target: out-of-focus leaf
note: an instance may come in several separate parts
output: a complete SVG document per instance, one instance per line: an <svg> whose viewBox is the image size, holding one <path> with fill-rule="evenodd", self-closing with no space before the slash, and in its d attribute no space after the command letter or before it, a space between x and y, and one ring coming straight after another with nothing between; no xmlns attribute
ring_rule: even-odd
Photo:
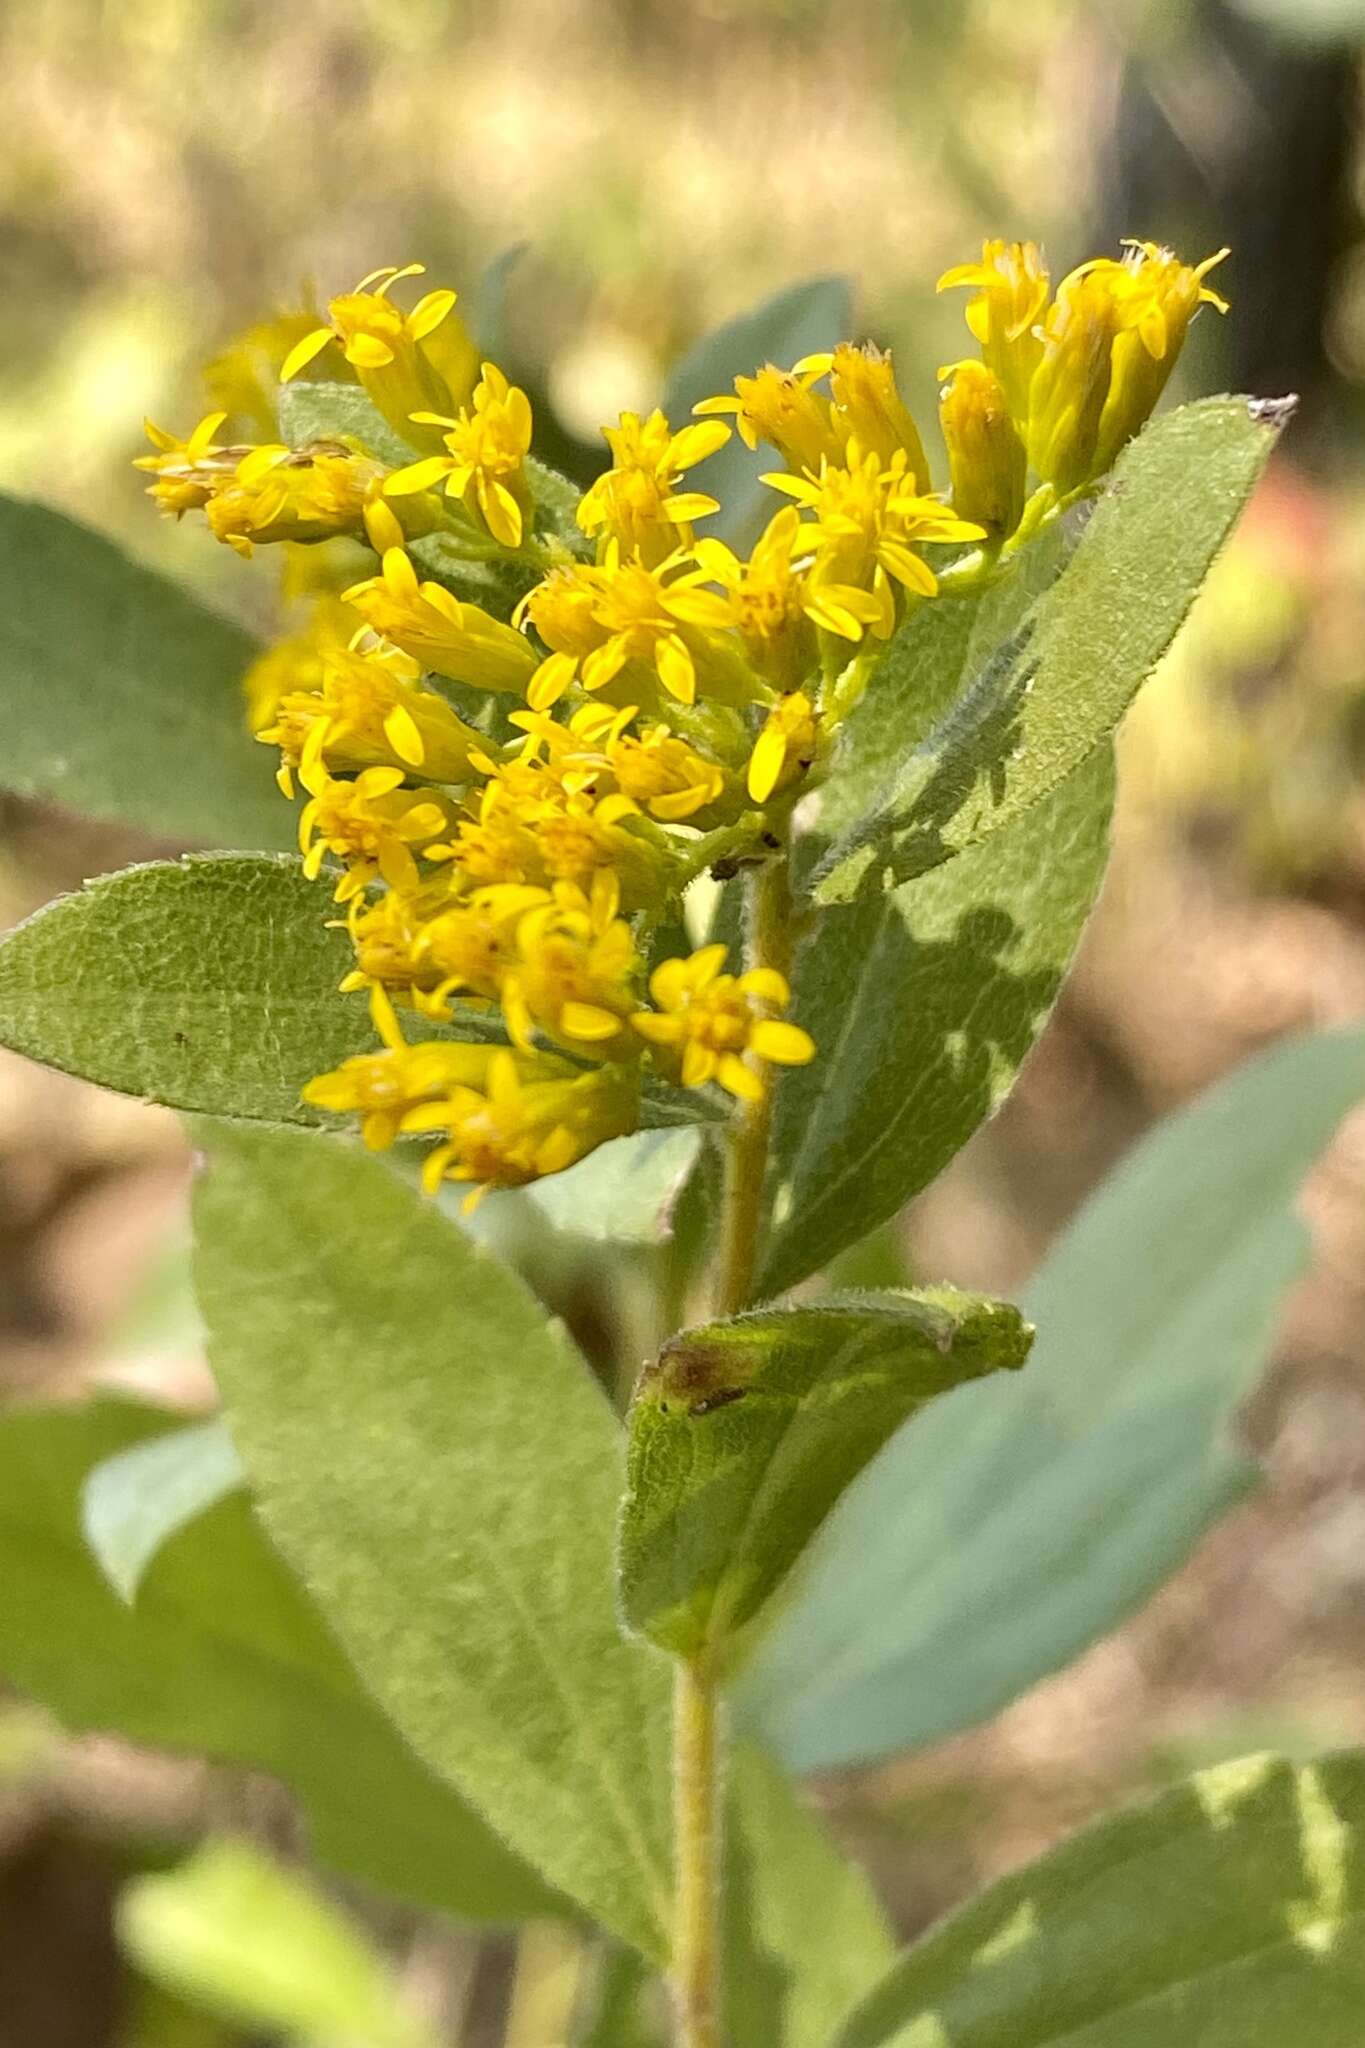
<svg viewBox="0 0 1365 2048"><path fill-rule="evenodd" d="M138 1443L93 1467L82 1491L82 1530L99 1567L120 1597L131 1605L146 1568L168 1539L243 1483L243 1471L224 1421L218 1416Z"/></svg>
<svg viewBox="0 0 1365 2048"><path fill-rule="evenodd" d="M0 1674L72 1729L116 1732L135 1742L196 1753L279 1777L299 1798L318 1858L334 1869L419 1905L477 1920L508 1921L563 1910L561 1903L456 1795L423 1767L365 1693L311 1605L264 1539L242 1493L221 1500L166 1543L146 1571L134 1610L127 1607L103 1578L80 1533L81 1494L87 1475L101 1461L179 1428L179 1417L107 1400L85 1409L17 1410L0 1419Z"/></svg>
<svg viewBox="0 0 1365 2048"><path fill-rule="evenodd" d="M810 1307L755 1311L673 1336L640 1380L630 1413L628 1477L619 1548L622 1611L629 1626L673 1654L733 1670L745 1635L820 1528L839 1496L896 1428L958 1383L1022 1364L1031 1336L1016 1308L946 1289L827 1299Z"/></svg>
<svg viewBox="0 0 1365 2048"><path fill-rule="evenodd" d="M1304 1262L1304 1234L1292 1211L1296 1188L1345 1113L1365 1091L1365 1035L1351 1032L1293 1040L1256 1060L1151 1134L1079 1215L1028 1292L1024 1308L1039 1332L1027 1371L1016 1379L959 1389L895 1437L842 1498L809 1552L803 1582L740 1683L743 1714L795 1768L838 1766L936 1739L985 1718L1116 1624L1178 1565L1211 1522L1247 1490L1255 1470L1228 1439L1229 1419L1260 1366L1282 1291Z"/></svg>
<svg viewBox="0 0 1365 2048"><path fill-rule="evenodd" d="M327 889L306 879L296 859L228 854L129 868L45 907L0 942L0 1044L115 1090L195 1113L315 1125L325 1119L299 1102L306 1079L378 1044L363 1000L338 994L338 983L353 963L345 934L329 925ZM489 1037L489 1020L471 1013L429 1035Z"/></svg>
<svg viewBox="0 0 1365 2048"><path fill-rule="evenodd" d="M706 397L730 394L736 375L751 375L769 361L784 369L806 356L847 338L851 317L851 287L847 277L833 276L809 279L788 287L705 336L681 359L669 378L662 407L676 431L690 422L693 406ZM724 448L693 472L697 486L719 500L723 511L704 522L704 530L715 533L744 551L784 500L758 481L763 471L776 466L772 449L748 450L736 433Z"/></svg>
<svg viewBox="0 0 1365 2048"><path fill-rule="evenodd" d="M825 2048L833 2026L890 1965L894 1946L885 1918L862 1872L840 1855L783 1772L757 1749L745 1744L734 1753L735 1785L727 1850L725 2011L728 2041L770 2048Z"/></svg>
<svg viewBox="0 0 1365 2048"><path fill-rule="evenodd" d="M894 770L869 814L838 836L813 873L815 893L825 903L849 903L910 880L1008 828L1067 779L1110 733L1173 638L1272 451L1284 413L1241 398L1216 398L1186 406L1151 425L1123 452L1069 564L1020 632Z"/></svg>
<svg viewBox="0 0 1365 2048"><path fill-rule="evenodd" d="M1365 0L1230 0L1238 12L1282 36L1289 42L1310 45L1357 44L1365 40Z"/></svg>
<svg viewBox="0 0 1365 2048"><path fill-rule="evenodd" d="M701 1138L696 1125L686 1128L648 1130L609 1142L570 1169L531 1184L526 1197L557 1230L593 1240L646 1244L659 1243L667 1233L669 1207L694 1164Z"/></svg>
<svg viewBox="0 0 1365 2048"><path fill-rule="evenodd" d="M1356 2048L1365 1998L1365 1757L1354 1751L1299 1768L1272 1757L1251 1758L1202 1773L1148 1805L1112 1816L985 1891L915 1945L838 2032L834 2048L1174 2048L1287 2048Z"/></svg>
<svg viewBox="0 0 1365 2048"><path fill-rule="evenodd" d="M179 586L130 560L112 541L49 508L0 495L0 696L6 724L0 786L140 828L158 837L221 847L280 848L290 844L290 818L261 767L262 751L246 732L239 682L257 649L246 631L210 611Z"/></svg>
<svg viewBox="0 0 1365 2048"><path fill-rule="evenodd" d="M822 913L795 963L793 1013L816 1039L818 1057L806 1067L784 1070L777 1084L770 1186L773 1226L758 1285L765 1296L789 1287L891 1216L938 1173L1007 1094L1052 1007L1103 877L1114 768L1108 747L1098 751L1057 790L993 840L882 897Z"/></svg>
<svg viewBox="0 0 1365 2048"><path fill-rule="evenodd" d="M211 1161L196 1190L196 1277L214 1371L268 1531L307 1584L376 1695L420 1757L472 1799L517 1850L615 1932L657 1957L666 1950L671 1890L667 1769L667 1674L661 1662L620 1636L612 1598L612 1541L622 1474L621 1438L602 1393L559 1325L549 1323L524 1286L381 1163L355 1148L296 1134L197 1124Z"/></svg>
<svg viewBox="0 0 1365 2048"><path fill-rule="evenodd" d="M434 2037L405 2006L394 1971L360 1928L295 1872L287 1871L245 1842L224 1838L208 1841L178 1869L134 1878L123 1888L115 1915L118 1935L125 1952L148 1977L178 1997L244 2026L322 2048L434 2048Z"/></svg>

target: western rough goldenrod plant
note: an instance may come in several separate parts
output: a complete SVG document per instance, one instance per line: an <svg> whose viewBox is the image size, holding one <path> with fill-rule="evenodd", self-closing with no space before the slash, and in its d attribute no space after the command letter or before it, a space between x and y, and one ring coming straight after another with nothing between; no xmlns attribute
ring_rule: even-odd
<svg viewBox="0 0 1365 2048"><path fill-rule="evenodd" d="M1118 1619L1246 1482L1222 1429L1293 1253L1291 1190L1362 1080L1355 1037L1291 1046L1180 1122L1076 1224L1020 1309L947 1287L909 1284L886 1227L1006 1095L1053 1001L1104 874L1116 723L1175 633L1288 415L1283 403L1208 398L1149 421L1222 254L1193 266L1144 241L1053 282L1036 246L993 240L941 284L966 291L967 348L940 372L940 452L910 414L890 355L849 341L829 280L785 296L711 341L657 410L607 426L603 470L581 494L539 461L531 403L411 264L252 333L212 367L213 410L184 440L155 427L142 465L159 508L280 569L286 631L264 651L66 521L0 503L26 716L11 721L20 782L233 851L131 869L45 911L0 946L0 1040L197 1119L196 1286L233 1437L97 1413L50 1426L96 1553L126 1592L154 1531L184 1572L204 1509L196 1569L233 1634L168 1688L90 1691L87 1634L117 1666L140 1642L83 1587L73 1663L0 1608L0 1667L64 1712L273 1770L300 1794L324 1860L413 1900L492 1922L561 1915L606 1943L602 2014L564 2024L576 2042L639 2039L638 1978L666 1973L681 2048L831 2048L1055 2038L1265 2040L1260 1958L1297 2010L1339 1995L1357 1840L1340 1777L1259 1766L1210 1776L1020 1873L895 1966L877 1902L794 1800L786 1772L863 1762L978 1721ZM546 1231L580 1247L599 1381L638 1377L623 1433L565 1328L510 1270L517 1251L556 1308ZM76 1513L24 1433L0 1433L0 1477L48 1523ZM247 1476L275 1551L213 1502ZM91 743L70 695L93 672L106 692ZM44 593L82 582L99 596L56 613ZM194 1599L174 1581L175 1644L194 1626ZM250 740L224 684L244 668Z"/></svg>

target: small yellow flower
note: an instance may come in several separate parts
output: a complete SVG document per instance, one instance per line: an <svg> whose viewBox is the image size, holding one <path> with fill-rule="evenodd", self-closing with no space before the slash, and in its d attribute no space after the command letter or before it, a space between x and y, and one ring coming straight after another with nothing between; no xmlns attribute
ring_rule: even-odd
<svg viewBox="0 0 1365 2048"><path fill-rule="evenodd" d="M921 496L910 490L906 458L899 455L885 468L874 452L863 455L854 442L849 446L846 467L823 466L817 475L800 478L772 472L763 480L791 497L814 518L801 527L801 540L816 556L808 581L805 609L818 625L851 641L861 638L865 626L878 638L888 638L897 623L896 586L916 597L933 597L938 580L916 546L983 539L983 528L958 516L936 499Z"/></svg>
<svg viewBox="0 0 1365 2048"><path fill-rule="evenodd" d="M641 968L630 926L617 915L620 899L618 879L610 870L600 869L593 875L590 894L571 882L556 882L549 901L526 911L516 925L516 960L497 992L513 1043L529 1050L536 1026L571 1051L598 1059L631 1059L640 1051L627 1026L638 1001L634 988Z"/></svg>
<svg viewBox="0 0 1365 2048"><path fill-rule="evenodd" d="M454 1089L484 1086L498 1047L440 1042L405 1044L390 1004L382 998L371 1004L385 1042L382 1050L349 1058L339 1068L311 1079L300 1092L306 1104L332 1112L360 1114L362 1140L370 1150L391 1147L409 1114L420 1105L448 1097Z"/></svg>
<svg viewBox="0 0 1365 2048"><path fill-rule="evenodd" d="M899 455L904 455L907 479L914 491L925 493L930 486L930 471L918 429L899 392L890 355L871 344L860 346L842 342L833 351L810 356L796 366L797 373L829 374L832 394L831 419L841 444L838 461L852 442L865 454L874 453L887 466Z"/></svg>
<svg viewBox="0 0 1365 2048"><path fill-rule="evenodd" d="M941 373L948 379L940 396L940 425L948 453L953 511L998 537L1007 536L1017 528L1025 500L1027 465L1026 451L1013 422L1003 388L994 372L975 359L966 359Z"/></svg>
<svg viewBox="0 0 1365 2048"><path fill-rule="evenodd" d="M342 535L363 536L365 505L379 492L385 473L383 465L338 443L317 442L295 452L282 444L251 448L209 495L205 507L207 523L214 536L249 557L255 543L295 542L315 543Z"/></svg>
<svg viewBox="0 0 1365 2048"><path fill-rule="evenodd" d="M280 382L289 382L334 340L377 409L400 436L418 446L439 445L441 435L428 427L412 428L412 415L425 411L448 415L457 412L472 388L477 358L460 321L452 317L457 295L451 290L428 291L406 315L387 295L404 278L423 275L424 265L381 268L363 279L354 291L330 300L328 322L303 335L281 364Z"/></svg>
<svg viewBox="0 0 1365 2048"><path fill-rule="evenodd" d="M648 568L656 566L693 540L691 521L719 511L719 502L703 493L677 489L683 473L716 452L730 439L730 430L719 422L698 423L673 433L663 412L657 409L643 420L633 412L622 413L618 427L602 429L612 454L612 467L596 480L580 501L576 518L583 532L616 541L624 558L638 557Z"/></svg>
<svg viewBox="0 0 1365 2048"><path fill-rule="evenodd" d="M404 1131L443 1134L443 1141L426 1157L423 1184L433 1193L444 1179L475 1184L464 1206L470 1210L488 1188L523 1185L572 1165L605 1141L638 1128L638 1085L632 1073L606 1069L574 1077L566 1063L547 1054L520 1055L498 1048L489 1062L486 1079L479 1087L455 1087L445 1098L413 1107L402 1120Z"/></svg>
<svg viewBox="0 0 1365 2048"><path fill-rule="evenodd" d="M818 659L813 627L807 613L808 583L806 572L792 561L809 543L795 506L787 505L775 515L745 562L720 540L708 536L695 544L695 558L710 579L721 584L729 602L731 623L739 635L751 666L766 682L781 690L790 690L811 673Z"/></svg>
<svg viewBox="0 0 1365 2048"><path fill-rule="evenodd" d="M277 779L285 796L293 796L293 771L320 763L331 772L352 772L373 766L396 766L439 784L471 780L470 754L485 749L485 738L463 722L443 698L419 685L421 667L409 654L382 644L363 650L353 645L330 653L322 663L318 689L286 692L257 739L280 747L282 759Z"/></svg>
<svg viewBox="0 0 1365 2048"><path fill-rule="evenodd" d="M666 1068L676 1071L684 1086L701 1087L714 1080L740 1100L760 1101L765 1091L763 1071L744 1057L786 1065L806 1064L815 1054L814 1042L802 1028L768 1014L787 1005L791 995L783 976L766 967L737 976L722 973L727 948L715 943L686 958L666 959L651 975L650 992L658 1009L638 1013L631 1019L634 1027L662 1057Z"/></svg>
<svg viewBox="0 0 1365 2048"><path fill-rule="evenodd" d="M983 242L981 261L952 267L937 280L939 292L965 286L975 293L965 308L968 327L981 347L983 360L1001 383L1012 416L1022 433L1028 417L1030 383L1043 351L1038 328L1048 301L1049 276L1037 244L990 239Z"/></svg>
<svg viewBox="0 0 1365 2048"><path fill-rule="evenodd" d="M819 752L820 734L813 703L807 693L798 690L783 697L769 712L750 759L747 775L748 793L757 804L766 804L774 793L795 783L808 772Z"/></svg>
<svg viewBox="0 0 1365 2048"><path fill-rule="evenodd" d="M441 967L432 959L425 940L450 901L448 881L444 870L436 882L425 882L417 892L389 888L374 901L361 894L350 899L345 922L355 957L355 966L338 985L343 993L384 988L429 1016L447 1015L449 1006L435 1000L434 994L443 978Z"/></svg>
<svg viewBox="0 0 1365 2048"><path fill-rule="evenodd" d="M298 630L267 646L251 665L243 679L248 728L254 734L270 723L282 698L293 691L310 692L320 689L327 661L334 652L347 647L355 634L354 618L333 594L327 593L313 599L307 622Z"/></svg>
<svg viewBox="0 0 1365 2048"><path fill-rule="evenodd" d="M311 795L299 818L299 843L307 876L315 878L328 851L349 864L335 891L335 901L349 902L380 877L394 889L415 891L420 879L412 848L436 841L450 826L450 811L443 801L431 794L421 795L405 787L403 770L390 767L369 767L353 780L333 779L319 764L300 770L300 780Z"/></svg>
<svg viewBox="0 0 1365 2048"><path fill-rule="evenodd" d="M698 416L734 415L740 438L752 451L763 441L774 447L793 471L818 470L822 462L838 462L842 457L843 439L834 420L831 402L812 388L824 373L824 358L814 358L817 367L785 371L769 363L752 376L739 375L734 379L734 394L706 398L693 408Z"/></svg>
<svg viewBox="0 0 1365 2048"><path fill-rule="evenodd" d="M136 458L133 466L154 475L147 491L163 514L180 520L187 511L204 509L215 490L232 477L240 461L252 451L246 446L222 446L213 439L227 416L222 410L207 414L183 442L147 419L143 426L155 452Z"/></svg>
<svg viewBox="0 0 1365 2048"><path fill-rule="evenodd" d="M536 668L536 656L522 635L472 603L460 601L434 581L420 581L407 553L392 546L384 551L380 573L352 586L343 593L343 601L354 606L374 631L416 657L424 666L449 679L496 692L522 693Z"/></svg>
<svg viewBox="0 0 1365 2048"><path fill-rule="evenodd" d="M1122 263L1102 262L1095 265L1126 298L1130 322L1113 342L1109 391L1101 418L1094 460L1098 474L1110 468L1119 451L1152 414L1181 350L1191 321L1204 303L1226 314L1228 301L1203 281L1230 253L1225 247L1195 266L1186 265L1170 251L1150 242L1130 242Z"/></svg>
<svg viewBox="0 0 1365 2048"><path fill-rule="evenodd" d="M448 496L460 500L471 513L476 513L488 533L505 548L518 549L532 518L533 502L524 469L533 431L531 405L524 391L511 385L495 364L483 363L481 380L473 394L471 407L454 418L424 411L413 415L417 424L441 429L446 451L389 474L384 487L386 497L402 497L441 485Z"/></svg>
<svg viewBox="0 0 1365 2048"><path fill-rule="evenodd" d="M449 1016L451 996L496 999L517 958L517 926L526 912L553 902L549 889L503 882L478 888L453 903L447 903L426 921L413 947L420 993L416 1003L427 1015Z"/></svg>
<svg viewBox="0 0 1365 2048"><path fill-rule="evenodd" d="M680 550L653 567L621 557L615 542L610 542L602 563L555 570L523 600L517 617L528 617L552 653L537 669L526 692L533 710L546 710L575 682L591 694L616 686L635 695L651 684L685 706L695 702L699 685L723 700L745 700L754 694L754 681L738 651L714 636L724 634L730 623L729 605L716 593L702 589L707 574Z"/></svg>

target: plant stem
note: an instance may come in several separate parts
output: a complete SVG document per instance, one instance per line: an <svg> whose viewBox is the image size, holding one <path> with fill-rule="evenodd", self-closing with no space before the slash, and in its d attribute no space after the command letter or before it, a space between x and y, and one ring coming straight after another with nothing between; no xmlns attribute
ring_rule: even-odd
<svg viewBox="0 0 1365 2048"><path fill-rule="evenodd" d="M713 1677L701 1662L678 1664L674 1708L674 1795L677 1890L673 1966L678 2048L721 2048L719 2013L722 1962L719 1921L723 1858L723 1738L721 1699ZM721 1313L737 1313L750 1302L760 1241L771 1122L767 1091L759 1102L745 1104L729 1135L718 1296ZM746 966L768 966L790 975L793 922L786 844L748 882Z"/></svg>
<svg viewBox="0 0 1365 2048"><path fill-rule="evenodd" d="M678 2028L678 2048L719 2048L719 1907L722 1839L720 1811L720 1706L714 1683L692 1664L678 1663L675 1685L674 1726L674 1805L678 1873L673 1978Z"/></svg>

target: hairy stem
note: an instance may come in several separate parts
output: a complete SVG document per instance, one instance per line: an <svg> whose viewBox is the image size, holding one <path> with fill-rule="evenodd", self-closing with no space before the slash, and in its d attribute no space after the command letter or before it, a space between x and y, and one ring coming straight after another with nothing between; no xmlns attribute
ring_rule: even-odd
<svg viewBox="0 0 1365 2048"><path fill-rule="evenodd" d="M720 2048L721 1951L719 1921L723 1857L722 1811L724 1784L721 1700L713 1678L702 1664L680 1663L677 1669L674 1728L674 1804L678 1879L673 1967L678 2048ZM718 1293L722 1313L737 1313L751 1301L763 1218L763 1197L772 1122L767 1092L760 1102L745 1105L730 1131ZM786 845L748 881L746 965L774 967L785 977L790 975L793 919Z"/></svg>
<svg viewBox="0 0 1365 2048"><path fill-rule="evenodd" d="M678 1872L673 1981L679 2048L720 2048L719 2004L719 1912L722 1842L720 1803L720 1704L714 1683L694 1666L680 1662L676 1673L674 1717L674 1805Z"/></svg>

